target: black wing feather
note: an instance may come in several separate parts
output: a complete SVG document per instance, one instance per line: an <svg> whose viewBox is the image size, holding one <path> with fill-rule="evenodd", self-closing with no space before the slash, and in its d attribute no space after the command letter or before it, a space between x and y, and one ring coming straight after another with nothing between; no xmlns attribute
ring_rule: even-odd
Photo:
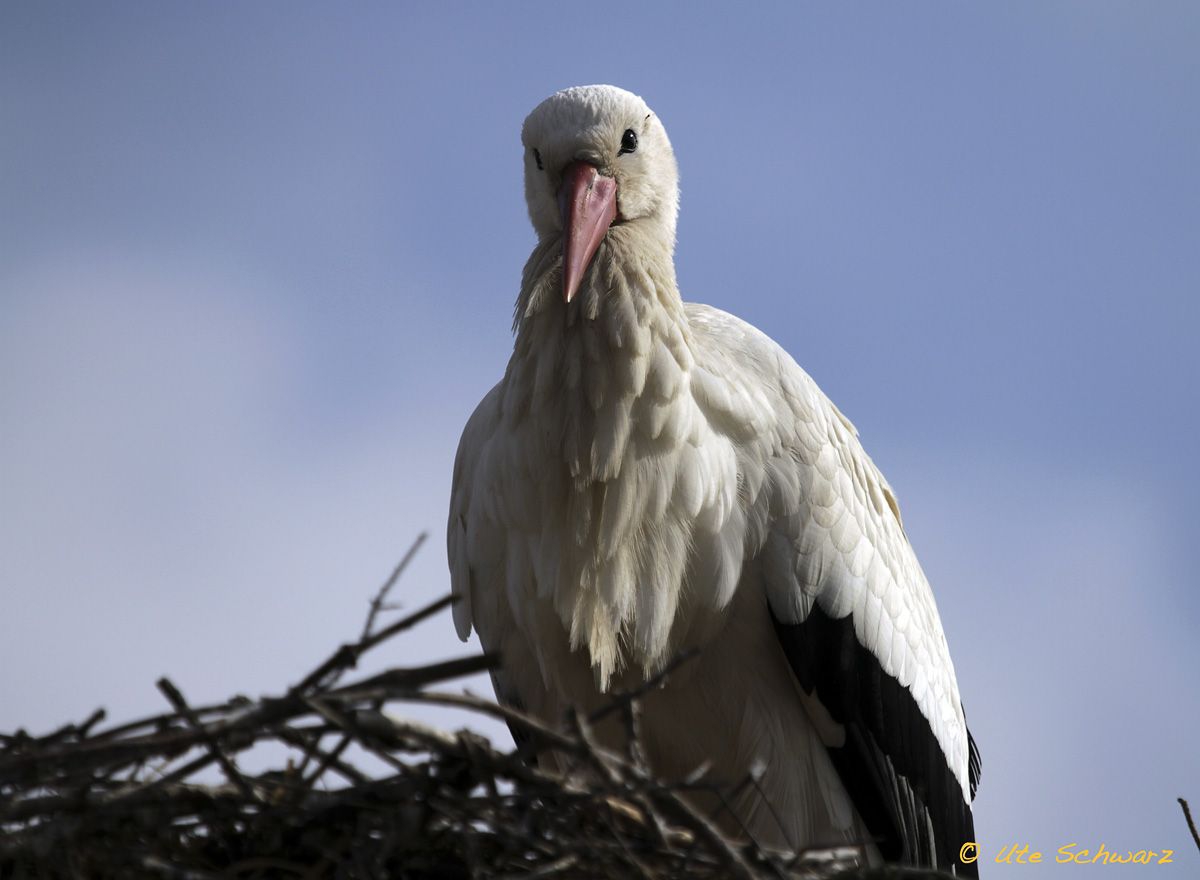
<svg viewBox="0 0 1200 880"><path fill-rule="evenodd" d="M958 857L961 844L975 839L972 812L930 726L909 691L883 669L874 654L857 640L852 615L834 620L816 604L802 624L783 623L772 613L775 630L793 671L805 692L814 695L847 732L844 746L828 749L834 764L869 831L878 838L881 853L888 862L950 870L963 877L979 877L976 864L962 864ZM973 797L980 772L979 753L969 733L969 785Z"/></svg>

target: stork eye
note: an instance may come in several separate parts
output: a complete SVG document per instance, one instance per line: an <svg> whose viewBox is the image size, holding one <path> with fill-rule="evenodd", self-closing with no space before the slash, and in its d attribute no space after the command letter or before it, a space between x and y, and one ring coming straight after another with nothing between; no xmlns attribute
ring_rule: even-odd
<svg viewBox="0 0 1200 880"><path fill-rule="evenodd" d="M535 147L532 152L535 159L536 167L537 165L538 170L544 170L542 159L538 150Z"/></svg>
<svg viewBox="0 0 1200 880"><path fill-rule="evenodd" d="M627 129L624 133L622 137L620 150L618 151L618 155L635 152L638 145L638 138L636 133L633 129Z"/></svg>

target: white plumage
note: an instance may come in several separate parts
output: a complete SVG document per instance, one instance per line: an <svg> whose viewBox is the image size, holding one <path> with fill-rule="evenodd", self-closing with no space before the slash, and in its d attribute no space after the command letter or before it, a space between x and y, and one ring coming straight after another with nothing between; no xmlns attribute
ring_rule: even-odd
<svg viewBox="0 0 1200 880"><path fill-rule="evenodd" d="M456 462L447 543L460 637L476 628L486 649L501 654L498 695L556 723L568 706L595 707L610 693L653 676L683 648L698 646L702 653L645 700L644 745L658 772L682 776L708 761L712 778L736 782L758 763L767 768L762 792L744 791L723 823L777 847L879 838L878 853L889 859L951 868L960 845L972 836L970 804L979 767L933 596L903 530L895 495L860 445L853 427L786 352L758 330L718 309L683 302L676 287L673 256L678 195L676 165L664 128L640 98L607 85L561 91L536 107L523 126L527 202L539 240L526 266L515 314L516 345L504 377L481 402L464 430ZM623 733L615 727L601 733L618 746Z"/></svg>

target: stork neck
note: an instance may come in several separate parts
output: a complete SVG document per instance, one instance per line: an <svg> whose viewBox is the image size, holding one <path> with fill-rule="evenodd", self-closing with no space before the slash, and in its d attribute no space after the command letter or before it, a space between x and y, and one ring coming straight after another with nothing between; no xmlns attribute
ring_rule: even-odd
<svg viewBox="0 0 1200 880"><path fill-rule="evenodd" d="M612 227L601 243L572 302L562 302L562 236L549 236L539 241L524 267L521 290L514 308L513 330L519 334L530 317L548 312L556 313L569 326L579 319L599 320L628 294L648 306L654 301L667 310L675 312L683 319L682 305L677 290L673 259L673 241L649 234L648 230L630 224Z"/></svg>
<svg viewBox="0 0 1200 880"><path fill-rule="evenodd" d="M598 483L616 477L626 462L631 436L635 436L648 406L639 402L646 395L653 396L656 406L666 406L683 386L682 378L692 369L691 331L677 289L669 249L648 247L623 227L613 227L602 243L574 301L564 304L561 294L561 260L557 241L541 242L528 262L515 317L516 340L506 379L505 414L512 421L535 415L561 445L540 450L540 454L563 456L574 478Z"/></svg>

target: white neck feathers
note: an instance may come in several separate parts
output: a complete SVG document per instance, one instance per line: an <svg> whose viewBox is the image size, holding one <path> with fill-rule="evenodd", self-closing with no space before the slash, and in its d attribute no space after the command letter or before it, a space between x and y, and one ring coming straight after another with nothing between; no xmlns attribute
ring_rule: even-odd
<svg viewBox="0 0 1200 880"><path fill-rule="evenodd" d="M736 462L732 446L697 443L710 430L690 391L694 365L688 321L676 287L669 247L639 247L635 229L619 226L610 229L575 300L567 305L561 298L561 260L558 241L544 240L529 258L516 311L516 342L506 375L502 405L504 423L514 440L512 472L525 475L524 510L507 512L512 523L527 522L533 579L522 588L551 601L571 636L572 649L587 648L601 688L627 666L639 666L646 675L666 662L694 627L694 614L676 615L687 604L724 604L734 584L722 585L720 597L685 598L683 588L697 528L716 533L736 508Z"/></svg>

